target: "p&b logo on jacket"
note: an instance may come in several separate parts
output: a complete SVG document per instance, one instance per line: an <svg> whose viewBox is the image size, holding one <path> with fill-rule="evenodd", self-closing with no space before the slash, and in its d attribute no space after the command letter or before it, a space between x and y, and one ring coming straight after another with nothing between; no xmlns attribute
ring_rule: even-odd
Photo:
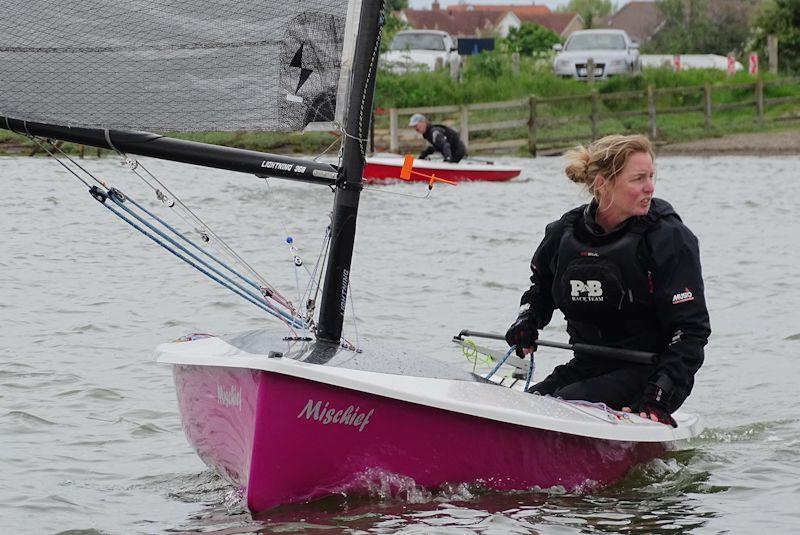
<svg viewBox="0 0 800 535"><path fill-rule="evenodd" d="M573 302L603 302L603 291L601 282L597 280L586 280L586 281L570 279L571 293L571 298Z"/></svg>

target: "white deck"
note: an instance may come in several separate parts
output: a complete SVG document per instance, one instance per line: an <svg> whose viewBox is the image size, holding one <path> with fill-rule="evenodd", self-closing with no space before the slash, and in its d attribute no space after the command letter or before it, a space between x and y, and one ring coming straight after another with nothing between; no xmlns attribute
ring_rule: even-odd
<svg viewBox="0 0 800 535"><path fill-rule="evenodd" d="M644 419L636 415L628 415L621 419L608 412L592 406L577 405L557 399L532 395L513 389L486 383L409 376L357 370L307 363L284 357L270 358L266 355L247 353L216 337L211 337L192 341L165 343L156 348L155 360L159 363L256 369L282 374L403 401L512 424L601 439L643 442L670 442L695 437L704 429L700 420L696 415L677 413L673 415L680 426L676 428Z"/></svg>

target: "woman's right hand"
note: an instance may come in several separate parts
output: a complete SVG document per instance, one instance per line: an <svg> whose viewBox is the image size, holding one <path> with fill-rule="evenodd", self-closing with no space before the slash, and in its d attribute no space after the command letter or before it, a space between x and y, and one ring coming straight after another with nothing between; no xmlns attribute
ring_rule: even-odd
<svg viewBox="0 0 800 535"><path fill-rule="evenodd" d="M505 336L505 339L509 346L516 346L516 353L518 357L523 358L528 354L535 352L537 348L538 332L537 325L529 315L521 315L516 321L508 330Z"/></svg>

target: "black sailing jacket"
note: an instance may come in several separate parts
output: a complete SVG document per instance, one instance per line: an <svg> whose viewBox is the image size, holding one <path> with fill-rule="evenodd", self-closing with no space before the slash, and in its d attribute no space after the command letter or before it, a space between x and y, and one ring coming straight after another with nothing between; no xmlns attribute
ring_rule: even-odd
<svg viewBox="0 0 800 535"><path fill-rule="evenodd" d="M556 307L564 311L571 343L598 344L660 353L650 381L672 383L670 409L675 410L691 392L695 374L703 363L705 346L710 334L710 322L706 305L697 238L682 222L668 202L654 198L647 216L630 218L619 228L606 234L595 222L596 203L575 208L546 227L545 236L534 254L531 264L531 287L522 295L521 304L528 304L540 330L549 323ZM571 308L570 295L576 300L592 301L592 285L599 285L591 275L594 261L605 252L622 267L617 272L623 283L621 304L613 310L591 309L595 304L590 302L576 312ZM572 374L558 368L545 381L558 386L559 376L572 377L583 368L596 370L598 358L578 354L568 365ZM624 361L607 362L609 368L628 366ZM585 276L581 277L581 269L588 269ZM614 249L615 242L623 245Z"/></svg>
<svg viewBox="0 0 800 535"><path fill-rule="evenodd" d="M419 158L423 160L438 150L443 156L445 161L456 163L460 161L466 154L466 148L460 138L456 131L446 126L437 124L428 124L427 130L423 133L423 137L431 144L422 151Z"/></svg>

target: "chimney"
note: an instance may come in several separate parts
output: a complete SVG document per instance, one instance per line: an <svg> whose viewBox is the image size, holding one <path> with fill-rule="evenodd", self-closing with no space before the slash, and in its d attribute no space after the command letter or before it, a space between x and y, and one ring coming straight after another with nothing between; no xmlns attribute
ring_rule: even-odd
<svg viewBox="0 0 800 535"><path fill-rule="evenodd" d="M437 1L439 0L434 0L432 3L431 10L434 11L439 11L440 9L440 3Z"/></svg>

